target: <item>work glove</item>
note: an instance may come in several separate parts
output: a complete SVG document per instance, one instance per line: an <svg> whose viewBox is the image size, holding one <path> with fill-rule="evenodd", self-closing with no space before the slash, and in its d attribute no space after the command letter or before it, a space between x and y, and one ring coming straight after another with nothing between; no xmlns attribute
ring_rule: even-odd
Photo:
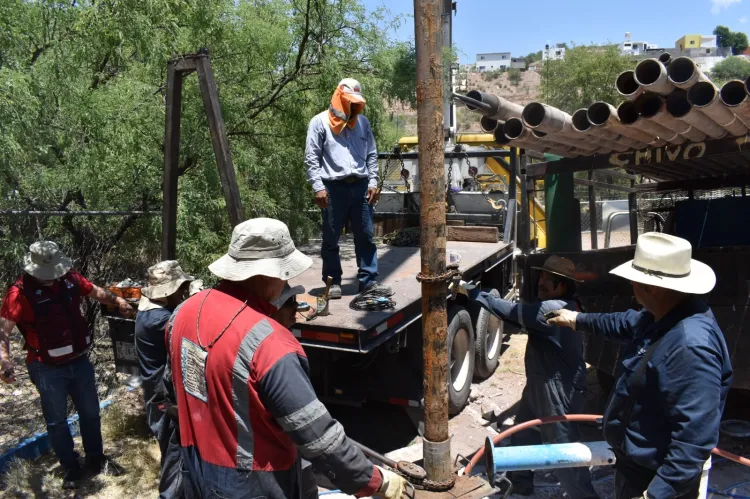
<svg viewBox="0 0 750 499"><path fill-rule="evenodd" d="M548 325L571 328L576 331L576 320L578 312L565 309L562 309L549 312L545 315Z"/></svg>
<svg viewBox="0 0 750 499"><path fill-rule="evenodd" d="M386 499L403 499L407 498L407 483L405 479L393 472L378 466L375 467L380 471L382 478L382 483L376 494L376 496Z"/></svg>
<svg viewBox="0 0 750 499"><path fill-rule="evenodd" d="M476 300L481 292L480 285L476 284L469 283L463 280L460 280L454 291L457 294L463 294L472 300ZM454 285L452 282L449 286L449 290L453 290Z"/></svg>

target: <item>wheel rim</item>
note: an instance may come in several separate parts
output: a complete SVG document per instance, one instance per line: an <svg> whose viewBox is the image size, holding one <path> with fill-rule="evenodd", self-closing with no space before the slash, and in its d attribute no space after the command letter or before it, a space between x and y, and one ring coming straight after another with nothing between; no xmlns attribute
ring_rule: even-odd
<svg viewBox="0 0 750 499"><path fill-rule="evenodd" d="M491 317L487 324L486 345L487 359L493 359L496 355L500 347L500 325L499 320Z"/></svg>
<svg viewBox="0 0 750 499"><path fill-rule="evenodd" d="M470 351L469 344L470 336L466 329L461 328L457 332L454 338L451 349L450 368L450 372L452 381L452 385L455 391L461 391L465 386L469 376L470 358Z"/></svg>

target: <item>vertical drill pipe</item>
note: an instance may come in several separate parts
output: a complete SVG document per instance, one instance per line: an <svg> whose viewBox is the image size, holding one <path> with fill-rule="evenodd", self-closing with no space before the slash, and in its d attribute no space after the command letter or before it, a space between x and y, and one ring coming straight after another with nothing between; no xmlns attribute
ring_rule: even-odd
<svg viewBox="0 0 750 499"><path fill-rule="evenodd" d="M420 172L421 274L426 277L433 277L446 273L446 224L443 118L442 41L441 26L442 0L414 0L416 62L419 158ZM441 482L451 480L450 446L436 445L449 441L448 422L448 385L447 302L447 282L421 282L422 295L424 375L424 438L423 448L425 469L430 480Z"/></svg>

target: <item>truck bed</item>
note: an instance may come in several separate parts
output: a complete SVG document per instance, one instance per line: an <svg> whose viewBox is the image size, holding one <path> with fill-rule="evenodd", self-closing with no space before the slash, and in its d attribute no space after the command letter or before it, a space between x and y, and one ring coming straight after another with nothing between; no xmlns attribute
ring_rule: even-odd
<svg viewBox="0 0 750 499"><path fill-rule="evenodd" d="M392 288L396 305L395 309L379 312L354 311L348 306L358 291L357 270L353 240L349 235L340 239L340 253L343 272L341 299L329 301L330 315L295 324L291 329L304 345L333 346L339 349L366 352L383 342L389 336L387 332L396 330L421 317L421 284L415 279L421 265L419 247L397 247L378 244L379 282ZM461 256L460 270L468 281L512 254L512 246L505 243L473 243L448 241L447 249ZM320 241L298 248L314 260L312 268L301 276L291 281L290 285L303 285L307 293L297 297L297 301L305 301L315 308L316 297L323 294L325 288L322 278L322 261L320 257Z"/></svg>

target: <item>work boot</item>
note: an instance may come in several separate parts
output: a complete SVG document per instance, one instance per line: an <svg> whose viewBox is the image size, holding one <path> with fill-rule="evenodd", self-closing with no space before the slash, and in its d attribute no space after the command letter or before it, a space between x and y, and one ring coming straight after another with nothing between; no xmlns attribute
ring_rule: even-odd
<svg viewBox="0 0 750 499"><path fill-rule="evenodd" d="M341 287L340 284L332 284L329 290L329 299L341 299L342 295Z"/></svg>
<svg viewBox="0 0 750 499"><path fill-rule="evenodd" d="M91 458L87 456L86 461L87 467L93 476L95 476L104 473L105 475L117 477L122 475L125 471L121 466L105 455L101 455Z"/></svg>
<svg viewBox="0 0 750 499"><path fill-rule="evenodd" d="M83 476L83 471L79 464L76 461L76 464L70 468L66 470L63 480L63 489L69 490L71 489L75 489L78 487L79 483Z"/></svg>

